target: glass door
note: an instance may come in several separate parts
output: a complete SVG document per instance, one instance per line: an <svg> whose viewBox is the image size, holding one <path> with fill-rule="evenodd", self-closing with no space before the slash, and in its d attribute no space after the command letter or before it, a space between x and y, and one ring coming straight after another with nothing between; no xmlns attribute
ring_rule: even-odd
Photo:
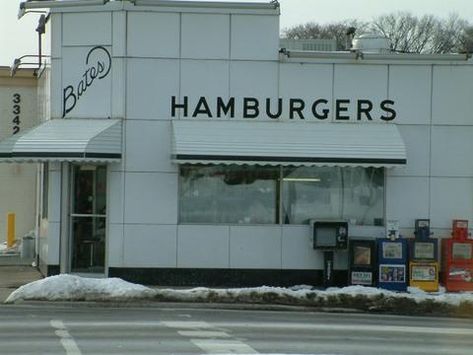
<svg viewBox="0 0 473 355"><path fill-rule="evenodd" d="M71 272L76 273L105 273L105 267L106 208L106 165L73 165L71 177L72 187L71 192L71 218L70 222L71 234Z"/></svg>

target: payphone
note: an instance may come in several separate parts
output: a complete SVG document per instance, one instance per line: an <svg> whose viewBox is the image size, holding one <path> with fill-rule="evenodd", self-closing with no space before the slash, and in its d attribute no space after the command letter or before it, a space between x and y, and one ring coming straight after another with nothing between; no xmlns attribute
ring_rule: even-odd
<svg viewBox="0 0 473 355"><path fill-rule="evenodd" d="M473 242L468 231L468 220L453 220L452 231L452 238L442 240L442 259L443 283L447 291L451 292L462 291L473 291Z"/></svg>
<svg viewBox="0 0 473 355"><path fill-rule="evenodd" d="M376 244L374 239L354 239L350 238L349 245L349 284L352 285L375 286L376 282Z"/></svg>
<svg viewBox="0 0 473 355"><path fill-rule="evenodd" d="M415 238L410 243L409 282L410 286L417 287L425 291L430 292L438 291L439 283L438 245L438 241L430 237L432 233L430 231L430 219L415 219Z"/></svg>
<svg viewBox="0 0 473 355"><path fill-rule="evenodd" d="M377 240L378 260L378 287L395 291L407 291L407 255L408 245L407 240L400 237L399 232L399 222L390 220L392 221L387 221L386 230L387 238L382 238Z"/></svg>
<svg viewBox="0 0 473 355"><path fill-rule="evenodd" d="M348 223L343 221L311 221L313 232L313 248L315 249L322 250L324 255L324 286L327 287L333 286L333 273L334 251L346 249L348 241Z"/></svg>

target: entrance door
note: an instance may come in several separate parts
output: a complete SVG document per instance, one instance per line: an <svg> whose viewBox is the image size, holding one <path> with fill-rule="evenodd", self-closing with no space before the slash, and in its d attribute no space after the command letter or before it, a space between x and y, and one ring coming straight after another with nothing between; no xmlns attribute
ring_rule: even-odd
<svg viewBox="0 0 473 355"><path fill-rule="evenodd" d="M106 175L107 171L105 165L72 165L71 178L72 185L71 194L71 218L70 222L71 234L71 251L70 258L71 264L70 271L74 273L105 273L105 253L106 221Z"/></svg>

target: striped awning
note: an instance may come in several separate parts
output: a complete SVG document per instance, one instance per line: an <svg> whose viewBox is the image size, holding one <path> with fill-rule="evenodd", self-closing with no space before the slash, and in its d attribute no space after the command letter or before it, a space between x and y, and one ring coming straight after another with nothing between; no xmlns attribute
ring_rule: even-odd
<svg viewBox="0 0 473 355"><path fill-rule="evenodd" d="M0 142L0 162L30 162L53 161L88 162L111 162L120 161L122 148L122 127L121 120L109 119L54 119L45 122L36 127L7 138Z"/></svg>
<svg viewBox="0 0 473 355"><path fill-rule="evenodd" d="M204 120L173 120L173 135L172 158L175 163L206 164L227 164L317 166L348 166L381 167L404 166L407 162L405 145L396 125L384 123L327 123L252 121L234 120L230 121Z"/></svg>

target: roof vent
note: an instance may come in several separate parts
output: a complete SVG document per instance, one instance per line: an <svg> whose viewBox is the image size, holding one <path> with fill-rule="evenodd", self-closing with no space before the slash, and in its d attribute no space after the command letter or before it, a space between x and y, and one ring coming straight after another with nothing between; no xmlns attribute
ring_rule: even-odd
<svg viewBox="0 0 473 355"><path fill-rule="evenodd" d="M359 51L363 53L387 53L391 52L391 43L389 39L383 35L378 33L365 33L354 38L352 44L352 51Z"/></svg>

